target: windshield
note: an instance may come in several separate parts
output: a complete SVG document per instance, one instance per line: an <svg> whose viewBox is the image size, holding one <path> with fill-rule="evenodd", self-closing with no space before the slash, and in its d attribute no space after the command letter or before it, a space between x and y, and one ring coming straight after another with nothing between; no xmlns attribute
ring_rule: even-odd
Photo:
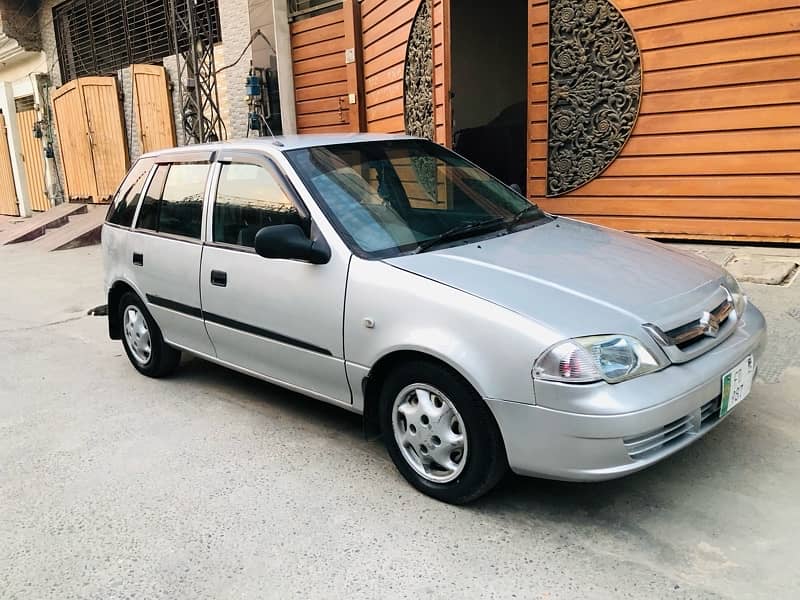
<svg viewBox="0 0 800 600"><path fill-rule="evenodd" d="M287 151L286 155L309 190L345 239L367 256L381 258L413 250L423 250L436 245L492 231L511 229L509 224L534 221L545 216L536 207L502 183L457 155L435 144L422 140L396 140L330 145Z"/></svg>

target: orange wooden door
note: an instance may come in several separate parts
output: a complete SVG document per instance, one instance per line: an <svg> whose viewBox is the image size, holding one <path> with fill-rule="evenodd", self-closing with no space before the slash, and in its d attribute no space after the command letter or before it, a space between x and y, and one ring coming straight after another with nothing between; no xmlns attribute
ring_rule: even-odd
<svg viewBox="0 0 800 600"><path fill-rule="evenodd" d="M116 77L86 77L72 81L58 89L53 95L53 105L60 146L60 151L66 182L66 192L69 199L86 200L96 203L106 202L113 194L128 169L128 153Z"/></svg>
<svg viewBox="0 0 800 600"><path fill-rule="evenodd" d="M345 59L345 38L344 9L340 9L293 22L290 26L296 105L297 127L299 133L338 132L358 131L357 119L351 119L348 89L348 78Z"/></svg>
<svg viewBox="0 0 800 600"><path fill-rule="evenodd" d="M91 147L97 193L93 198L93 203L106 202L115 192L127 171L128 165L128 155L127 142L118 91L117 81L116 77L87 77L79 80L86 117L87 129Z"/></svg>
<svg viewBox="0 0 800 600"><path fill-rule="evenodd" d="M25 110L17 113L18 122L21 140L21 147L27 182L27 186L31 209L35 211L47 211L51 205L46 193L44 150L40 140L33 135L33 129L38 117L35 110Z"/></svg>
<svg viewBox="0 0 800 600"><path fill-rule="evenodd" d="M369 132L401 133L405 132L404 107L404 84L405 64L408 41L414 19L420 4L418 0L397 0L393 2L382 0L362 0L361 5L361 33L363 48L364 93L366 106L366 127Z"/></svg>
<svg viewBox="0 0 800 600"><path fill-rule="evenodd" d="M97 185L94 173L91 143L89 137L85 111L78 80L74 80L55 90L52 96L52 100L62 166L65 180L65 194L70 199L88 199L98 197Z"/></svg>
<svg viewBox="0 0 800 600"><path fill-rule="evenodd" d="M7 136L5 116L0 112L0 214L6 215L19 216L18 204L11 162L11 156Z"/></svg>
<svg viewBox="0 0 800 600"><path fill-rule="evenodd" d="M131 66L133 85L133 99L134 109L137 121L141 151L144 153L176 146L175 124L171 100L169 95L167 78L164 66L135 64Z"/></svg>

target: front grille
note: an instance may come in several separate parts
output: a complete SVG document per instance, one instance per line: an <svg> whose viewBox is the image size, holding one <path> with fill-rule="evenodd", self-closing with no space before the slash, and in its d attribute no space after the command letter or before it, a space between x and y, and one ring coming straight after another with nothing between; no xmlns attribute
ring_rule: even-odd
<svg viewBox="0 0 800 600"><path fill-rule="evenodd" d="M670 342L681 350L685 350L704 338L707 334L708 330L708 323L701 318L671 330L665 332L665 336ZM709 312L711 319L716 325L717 331L723 327L728 320L733 310L733 303L729 298Z"/></svg>
<svg viewBox="0 0 800 600"><path fill-rule="evenodd" d="M717 346L734 333L739 317L736 313L732 297L725 287L721 286L715 294L715 308L707 311L700 309L698 318L667 330L662 329L654 323L644 323L643 327L661 347L672 363L679 364L692 360ZM720 303L720 294L724 297Z"/></svg>
<svg viewBox="0 0 800 600"><path fill-rule="evenodd" d="M699 409L683 417L654 430L632 437L624 438L623 442L630 457L635 460L644 459L662 450L678 443L688 436L694 435L711 426L719 418L720 398L718 397L705 404Z"/></svg>

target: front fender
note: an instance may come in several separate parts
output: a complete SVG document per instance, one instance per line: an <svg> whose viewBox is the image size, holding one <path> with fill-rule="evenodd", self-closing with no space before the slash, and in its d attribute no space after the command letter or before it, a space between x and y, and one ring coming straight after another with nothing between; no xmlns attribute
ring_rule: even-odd
<svg viewBox="0 0 800 600"><path fill-rule="evenodd" d="M490 302L424 277L413 274L380 261L367 261L353 257L348 278L344 333L345 356L353 390L360 386L359 375L364 376L381 358L399 351L412 351L430 355L447 364L468 380L482 397L534 403L531 369L534 361L543 350L559 339L556 334L520 315Z"/></svg>

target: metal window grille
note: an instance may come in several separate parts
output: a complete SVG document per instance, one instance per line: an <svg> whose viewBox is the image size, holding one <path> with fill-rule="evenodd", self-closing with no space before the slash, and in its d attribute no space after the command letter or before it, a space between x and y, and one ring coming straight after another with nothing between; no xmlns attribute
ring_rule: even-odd
<svg viewBox="0 0 800 600"><path fill-rule="evenodd" d="M342 0L289 0L289 4L288 11L290 20L295 20L301 18L318 14L327 10L331 10L342 6Z"/></svg>
<svg viewBox="0 0 800 600"><path fill-rule="evenodd" d="M64 83L81 76L110 74L133 63L159 64L165 56L174 54L172 19L169 10L170 0L70 0L53 8L53 21L56 37L61 75ZM202 31L209 32L212 43L221 42L217 0L177 0L178 18L186 16L189 1L195 4L196 21ZM183 53L189 49L189 40L185 36L178 40L177 49Z"/></svg>

